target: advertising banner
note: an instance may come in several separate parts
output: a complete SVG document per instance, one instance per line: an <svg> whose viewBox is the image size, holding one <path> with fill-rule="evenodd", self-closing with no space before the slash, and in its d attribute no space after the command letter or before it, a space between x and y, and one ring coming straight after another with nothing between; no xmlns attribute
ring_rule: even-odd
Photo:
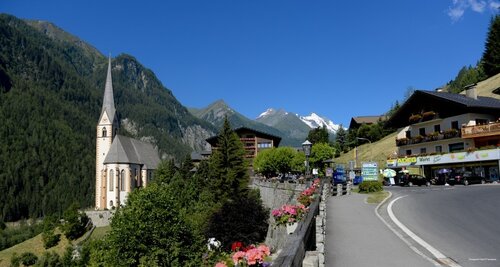
<svg viewBox="0 0 500 267"><path fill-rule="evenodd" d="M386 161L387 167L405 167L415 165L422 165L445 164L449 163L472 162L479 161L496 160L500 160L500 149L490 149L488 150L483 150L467 152L445 153L446 154L414 157L407 157L395 159L390 159Z"/></svg>

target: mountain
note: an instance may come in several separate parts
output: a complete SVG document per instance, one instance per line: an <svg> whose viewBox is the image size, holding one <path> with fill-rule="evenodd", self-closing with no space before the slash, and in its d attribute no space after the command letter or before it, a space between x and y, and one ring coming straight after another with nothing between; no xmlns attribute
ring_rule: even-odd
<svg viewBox="0 0 500 267"><path fill-rule="evenodd" d="M70 204L77 202L82 207L89 207L93 204L95 188L95 145L96 127L101 108L107 67L107 57L85 42L48 22L24 21L10 15L0 14L0 122L0 192L0 221L13 221L23 218L35 218L47 215L60 215ZM206 148L205 139L215 134L218 130L214 126L193 116L174 96L171 90L164 87L151 70L146 68L131 55L121 55L111 60L116 111L121 124L119 133L150 142L157 146L163 158L179 158L190 153L193 149L200 150Z"/></svg>
<svg viewBox="0 0 500 267"><path fill-rule="evenodd" d="M315 113L312 113L308 116L300 116L299 118L311 128L326 127L330 134L335 134L339 128L340 126L335 124L330 120L324 117L319 116Z"/></svg>
<svg viewBox="0 0 500 267"><path fill-rule="evenodd" d="M286 110L280 109L276 110L271 108L267 110L258 117L257 116L256 121L275 128L281 131L286 135L296 139L303 140L300 143L304 142L311 128L306 124L295 114L284 111Z"/></svg>
<svg viewBox="0 0 500 267"><path fill-rule="evenodd" d="M299 147L304 140L304 138L298 138L285 132L283 132L276 128L257 121L252 120L247 118L230 107L222 100L218 100L205 108L200 109L190 108L189 111L195 116L212 124L217 128L221 128L226 115L230 123L233 128L246 127L254 129L262 132L281 137L282 139L280 143L281 146L288 146Z"/></svg>
<svg viewBox="0 0 500 267"><path fill-rule="evenodd" d="M337 131L340 126L335 124L331 120L322 117L314 113L308 116L300 116L296 114L288 112L282 109L275 110L277 109L270 108L258 116L255 121L257 121L277 129L287 135L297 139L305 140L307 137L310 130L319 127L325 126L329 132L332 141Z"/></svg>

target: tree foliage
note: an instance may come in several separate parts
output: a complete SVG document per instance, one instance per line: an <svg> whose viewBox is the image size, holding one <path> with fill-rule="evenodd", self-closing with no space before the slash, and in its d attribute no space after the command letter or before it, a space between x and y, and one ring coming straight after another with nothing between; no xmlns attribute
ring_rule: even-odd
<svg viewBox="0 0 500 267"><path fill-rule="evenodd" d="M290 147L279 147L277 148L273 148L260 151L256 158L254 160L254 170L262 174L267 177L275 176L280 173L297 172L304 173L304 166L305 156L303 152L300 152Z"/></svg>
<svg viewBox="0 0 500 267"><path fill-rule="evenodd" d="M198 245L189 226L181 215L175 202L175 195L165 186L153 183L146 188L135 190L130 194L125 207L118 209L111 223L111 230L104 244L99 245L100 249L107 250L106 254L99 257L95 255L90 257L97 261L104 261L106 266L137 266L141 264L146 264L156 263L152 266L196 266L200 258ZM94 250L93 253L102 253Z"/></svg>
<svg viewBox="0 0 500 267"><path fill-rule="evenodd" d="M239 139L238 135L231 129L229 122L226 117L223 126L218 136L217 145L217 149L213 152L210 161L212 191L217 192L215 197L221 200L235 196L237 196L243 191L247 190L249 178L247 167L247 163L244 158L245 152L243 145Z"/></svg>
<svg viewBox="0 0 500 267"><path fill-rule="evenodd" d="M329 160L333 159L335 152L334 148L329 145L330 144L324 143L317 143L312 146L311 150L311 154L309 159L311 166L317 168L321 171L324 169L325 163L323 163L325 160Z"/></svg>
<svg viewBox="0 0 500 267"><path fill-rule="evenodd" d="M500 15L495 15L491 20L488 33L487 39L485 45L485 51L484 51L481 63L483 70L487 77L493 76L500 72Z"/></svg>
<svg viewBox="0 0 500 267"><path fill-rule="evenodd" d="M328 143L329 141L329 134L327 129L324 125L323 127L318 127L310 130L308 134L307 140L314 144L317 143Z"/></svg>

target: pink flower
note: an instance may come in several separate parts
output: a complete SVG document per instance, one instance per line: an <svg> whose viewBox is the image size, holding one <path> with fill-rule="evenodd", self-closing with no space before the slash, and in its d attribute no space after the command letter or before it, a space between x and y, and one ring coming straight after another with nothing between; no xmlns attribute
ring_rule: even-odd
<svg viewBox="0 0 500 267"><path fill-rule="evenodd" d="M239 261L243 260L245 256L245 252L241 251L237 251L232 257L233 261L235 265L238 264Z"/></svg>
<svg viewBox="0 0 500 267"><path fill-rule="evenodd" d="M270 255L270 250L268 246L264 245L260 245L256 248L259 250L263 253L268 256Z"/></svg>
<svg viewBox="0 0 500 267"><path fill-rule="evenodd" d="M258 249L254 248L254 249L249 250L246 252L246 256L247 262L249 265L253 265L263 261L263 253Z"/></svg>
<svg viewBox="0 0 500 267"><path fill-rule="evenodd" d="M227 265L223 262L219 262L214 266L217 267L227 267Z"/></svg>

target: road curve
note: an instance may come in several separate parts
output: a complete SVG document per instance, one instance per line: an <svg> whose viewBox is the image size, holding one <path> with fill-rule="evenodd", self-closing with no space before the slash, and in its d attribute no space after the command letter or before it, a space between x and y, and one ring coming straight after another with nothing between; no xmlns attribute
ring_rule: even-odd
<svg viewBox="0 0 500 267"><path fill-rule="evenodd" d="M500 185L479 185L475 186L436 187L424 188L415 187L407 188L394 188L390 189L395 199L401 196L405 196L392 203L392 210L396 218L413 233L438 251L451 259L449 266L478 266L483 267L500 266ZM405 238L411 238L408 234ZM424 250L423 246L419 249Z"/></svg>

